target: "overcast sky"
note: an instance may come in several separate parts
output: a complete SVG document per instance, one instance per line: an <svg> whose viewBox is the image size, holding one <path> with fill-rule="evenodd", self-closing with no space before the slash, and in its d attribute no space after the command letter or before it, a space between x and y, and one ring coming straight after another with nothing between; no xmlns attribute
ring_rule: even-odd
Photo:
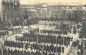
<svg viewBox="0 0 86 55"><path fill-rule="evenodd" d="M56 4L54 3L61 4L85 4L86 2L86 0L20 0L21 4L30 4L39 3L43 3L44 2L50 4Z"/></svg>
<svg viewBox="0 0 86 55"><path fill-rule="evenodd" d="M23 4L29 4L40 3L44 3L53 4L57 3L58 4L85 4L86 2L86 0L20 0L20 3ZM1 8L1 1L3 0L0 0L0 8ZM1 9L0 9L0 10L1 10Z"/></svg>

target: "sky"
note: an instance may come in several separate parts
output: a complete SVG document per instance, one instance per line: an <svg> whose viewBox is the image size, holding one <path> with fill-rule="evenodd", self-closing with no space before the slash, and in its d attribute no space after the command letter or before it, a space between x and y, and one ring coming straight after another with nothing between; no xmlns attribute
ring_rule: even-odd
<svg viewBox="0 0 86 55"><path fill-rule="evenodd" d="M40 3L44 3L53 4L57 3L55 4L85 4L86 2L86 0L20 0L21 4L29 4Z"/></svg>
<svg viewBox="0 0 86 55"><path fill-rule="evenodd" d="M27 5L31 4L42 3L55 4L86 4L86 0L20 0L20 3L23 4L29 4ZM1 10L1 1L3 0L0 0L0 12Z"/></svg>

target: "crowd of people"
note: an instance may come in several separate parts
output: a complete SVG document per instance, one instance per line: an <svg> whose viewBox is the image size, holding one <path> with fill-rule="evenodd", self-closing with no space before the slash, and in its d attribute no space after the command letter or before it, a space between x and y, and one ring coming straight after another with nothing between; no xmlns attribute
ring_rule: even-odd
<svg viewBox="0 0 86 55"><path fill-rule="evenodd" d="M47 55L55 55L55 53L59 53L58 54L62 52L63 54L64 52L64 47L51 45L50 46L46 45L40 45L36 43L37 44L29 44L31 45L27 44L26 43L25 50L20 51L19 49L17 50L16 48L19 48L17 47L14 48L16 49L14 50L11 49L7 48L9 49L4 49L4 55L8 55L6 54L10 55L8 54L13 55L15 55L15 53L19 55L29 55L30 54L31 55L37 55L35 54L40 55L42 54L40 53L44 54L45 55L49 54ZM34 48L34 51L29 52L31 51L27 51L29 47L30 48L31 48L32 51ZM20 45L19 44L19 46L20 46ZM12 47L13 47L13 46L12 45ZM22 47L22 49L23 49L23 48ZM36 51L35 52L35 50L36 50ZM42 52L43 52L44 53L42 53ZM27 54L27 53L28 53L28 54Z"/></svg>
<svg viewBox="0 0 86 55"><path fill-rule="evenodd" d="M54 34L66 34L67 36L68 31L64 31L52 30L41 30L41 33L46 33L51 34L49 33Z"/></svg>
<svg viewBox="0 0 86 55"><path fill-rule="evenodd" d="M59 35L57 36L45 35L35 34L31 34L31 37L30 34L26 34L26 36L24 33L23 37L20 37L16 36L16 40L23 41L38 42L39 43L49 43L56 44L69 46L67 45L70 44L70 40L71 42L73 38L72 38L68 36L63 36Z"/></svg>
<svg viewBox="0 0 86 55"><path fill-rule="evenodd" d="M33 52L24 51L14 50L15 51L8 49L9 50L4 49L4 54L3 55L56 55L56 53L48 52L43 52L39 51ZM58 55L60 55L59 52ZM15 53L16 53L17 54L15 54Z"/></svg>
<svg viewBox="0 0 86 55"><path fill-rule="evenodd" d="M47 51L50 52L54 52L55 53L57 49L58 54L59 53L61 52L61 48L62 48L62 52L64 52L64 47L62 46L55 46L55 44L48 44L44 43L46 44L36 43L29 43L31 42L27 43L20 42L14 41L16 42L12 41L5 41L4 45L5 43L5 46L18 48L25 48L27 50L29 47L32 51L32 49L39 51L43 50L42 49L47 52Z"/></svg>
<svg viewBox="0 0 86 55"><path fill-rule="evenodd" d="M71 42L73 38L72 38L68 36L60 35L56 36L50 35L45 35L30 33L24 33L23 36L15 36L16 38L16 40L14 41L11 40L11 41L8 40L4 42L4 45L10 47L20 48L24 49L22 48L26 49L24 50L24 54L22 51L19 51L15 49L15 51L10 50L9 49L7 50L3 50L7 53L4 55L10 54L11 55L15 55L15 52L19 55L30 55L28 54L33 55L42 55L40 54L47 55L55 55L56 53L60 54L61 52L64 53L64 46L66 46L70 45L70 40ZM30 52L25 50L28 50L29 47L32 51L33 49L37 51L35 52Z"/></svg>
<svg viewBox="0 0 86 55"><path fill-rule="evenodd" d="M10 41L5 41L4 44L6 46L14 47L23 48L23 43L22 42Z"/></svg>

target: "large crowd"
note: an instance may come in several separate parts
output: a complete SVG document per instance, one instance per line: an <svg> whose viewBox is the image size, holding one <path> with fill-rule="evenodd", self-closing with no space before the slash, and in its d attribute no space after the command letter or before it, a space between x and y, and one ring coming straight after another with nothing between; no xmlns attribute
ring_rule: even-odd
<svg viewBox="0 0 86 55"><path fill-rule="evenodd" d="M45 33L52 34L66 34L67 36L68 31L66 30L67 31L63 31L53 30L41 30L41 33Z"/></svg>
<svg viewBox="0 0 86 55"><path fill-rule="evenodd" d="M44 35L40 34L28 33L24 33L23 36L16 36L15 35L16 39L15 41L10 40L12 41L6 40L4 43L4 45L8 47L14 47L15 49L15 50L9 49L10 48L6 49L5 47L4 52L7 52L3 54L5 55L9 54L7 55L15 55L15 53L18 55L42 55L40 54L47 55L55 55L57 53L59 55L61 54L59 53L64 53L64 46L68 47L66 46L70 45L70 40L71 42L73 38L71 38L71 37L60 34L56 36L52 35ZM16 49L17 48L22 49L20 48L24 49L26 50L19 51L21 50L16 50ZM32 52L28 51L28 49L33 50Z"/></svg>
<svg viewBox="0 0 86 55"><path fill-rule="evenodd" d="M43 52L39 51L33 52L23 51L15 50L13 51L9 49L8 50L4 49L4 55L41 55L41 54L46 55L55 55L57 53L52 53L50 52L51 53L47 52ZM17 54L15 54L15 53L16 53ZM60 54L59 53L59 55L60 55Z"/></svg>
<svg viewBox="0 0 86 55"><path fill-rule="evenodd" d="M36 34L38 35L31 34L31 37L30 34L27 34L26 36L26 34L22 37L20 37L16 36L16 40L23 41L35 42L42 43L49 43L56 44L69 46L67 45L70 44L70 40L71 42L73 38L71 38L68 36L63 36L59 35L57 36L45 35L40 35Z"/></svg>
<svg viewBox="0 0 86 55"><path fill-rule="evenodd" d="M60 53L64 53L65 47L67 47L71 44L70 43L73 39L74 38L67 35L68 33L68 31L64 32L59 31L55 30L41 30L41 33L40 32L38 33L39 32L35 33L31 33L33 32L27 33L23 33L23 36L18 36L20 35L15 36L15 40L6 40L4 43L4 48L5 46L4 51L4 55L57 55L55 54L60 55L62 54ZM76 34L76 29L74 29L73 33ZM46 34L42 34L43 33L48 33ZM13 48L15 49L12 49Z"/></svg>

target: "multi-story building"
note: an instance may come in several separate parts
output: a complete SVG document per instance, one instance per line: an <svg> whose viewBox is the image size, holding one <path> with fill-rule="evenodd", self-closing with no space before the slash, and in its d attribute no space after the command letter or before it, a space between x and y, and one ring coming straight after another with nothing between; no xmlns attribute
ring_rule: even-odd
<svg viewBox="0 0 86 55"><path fill-rule="evenodd" d="M4 21L11 23L16 20L19 21L22 19L26 19L39 18L51 18L48 20L52 19L51 20L55 18L55 22L56 20L56 19L68 21L75 21L73 22L72 23L80 21L82 17L83 18L84 17L85 19L85 14L86 12L83 11L86 11L85 7L86 9L85 5L48 5L44 3L44 4L39 3L41 4L27 5L20 5L20 1L18 0L3 0L2 2L2 6L3 20Z"/></svg>
<svg viewBox="0 0 86 55"><path fill-rule="evenodd" d="M29 19L37 17L37 12L34 5L20 5L21 15L21 17L22 15L24 19L25 17L26 15L28 20Z"/></svg>
<svg viewBox="0 0 86 55"><path fill-rule="evenodd" d="M42 4L30 5L20 5L20 1L18 0L3 0L2 3L2 9L3 17L3 21L10 23L10 24L13 23L13 20L15 24L15 21L19 21L18 22L23 19L28 19L35 18L39 17L37 18L46 18L47 12L47 5Z"/></svg>
<svg viewBox="0 0 86 55"><path fill-rule="evenodd" d="M20 1L18 0L3 0L2 3L2 9L3 17L3 21L10 23L10 24L15 20L19 21L20 19Z"/></svg>
<svg viewBox="0 0 86 55"><path fill-rule="evenodd" d="M47 4L43 3L45 4L36 4L35 7L36 11L37 10L38 17L41 18L46 18L47 16Z"/></svg>

